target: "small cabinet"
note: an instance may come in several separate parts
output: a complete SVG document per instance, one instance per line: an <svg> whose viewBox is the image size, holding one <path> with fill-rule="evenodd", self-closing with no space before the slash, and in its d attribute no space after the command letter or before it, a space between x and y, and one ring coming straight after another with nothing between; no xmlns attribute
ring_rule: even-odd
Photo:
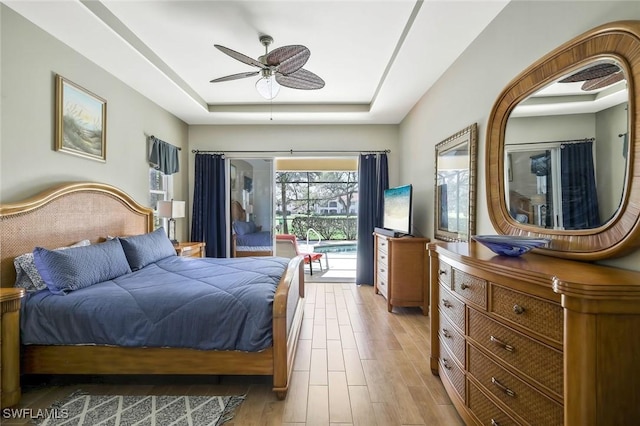
<svg viewBox="0 0 640 426"><path fill-rule="evenodd" d="M19 323L20 301L24 294L24 290L16 288L0 288L0 374L1 378L0 385L0 408L9 407L15 405L19 402L21 397L20 380L20 334Z"/></svg>
<svg viewBox="0 0 640 426"><path fill-rule="evenodd" d="M188 257L195 257L200 258L205 257L205 242L183 242L175 246L177 256Z"/></svg>
<svg viewBox="0 0 640 426"><path fill-rule="evenodd" d="M413 237L406 237L396 238L374 233L375 243L374 266L375 273L374 280L375 293L386 297L388 310L390 313L394 306L412 307L411 306L421 307L424 315L428 314L429 299L428 282L428 262L426 248L426 243L430 242L427 238Z"/></svg>

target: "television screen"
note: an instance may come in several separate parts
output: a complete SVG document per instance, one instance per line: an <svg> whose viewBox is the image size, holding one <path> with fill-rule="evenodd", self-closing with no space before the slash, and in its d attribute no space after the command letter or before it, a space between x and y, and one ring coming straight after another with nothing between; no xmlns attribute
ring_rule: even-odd
<svg viewBox="0 0 640 426"><path fill-rule="evenodd" d="M383 196L384 215L383 222L384 228L396 231L405 234L411 234L412 228L412 184L386 189Z"/></svg>

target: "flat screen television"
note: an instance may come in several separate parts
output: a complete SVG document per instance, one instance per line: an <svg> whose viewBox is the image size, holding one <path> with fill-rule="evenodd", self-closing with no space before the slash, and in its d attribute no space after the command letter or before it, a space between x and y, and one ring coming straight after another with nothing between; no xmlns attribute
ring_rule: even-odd
<svg viewBox="0 0 640 426"><path fill-rule="evenodd" d="M383 228L394 231L401 234L412 235L412 185L409 184L388 189L384 191L383 198L383 207L384 211L383 222Z"/></svg>

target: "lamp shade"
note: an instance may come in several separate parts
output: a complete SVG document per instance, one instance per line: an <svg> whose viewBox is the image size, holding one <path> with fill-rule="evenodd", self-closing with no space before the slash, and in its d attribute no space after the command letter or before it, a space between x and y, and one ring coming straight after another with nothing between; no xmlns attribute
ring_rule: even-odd
<svg viewBox="0 0 640 426"><path fill-rule="evenodd" d="M185 217L185 201L179 201L172 200L168 201L158 201L158 215L163 218L181 218Z"/></svg>
<svg viewBox="0 0 640 426"><path fill-rule="evenodd" d="M268 100L275 98L278 94L281 86L277 82L274 77L263 77L256 82L256 88L259 94L263 97Z"/></svg>

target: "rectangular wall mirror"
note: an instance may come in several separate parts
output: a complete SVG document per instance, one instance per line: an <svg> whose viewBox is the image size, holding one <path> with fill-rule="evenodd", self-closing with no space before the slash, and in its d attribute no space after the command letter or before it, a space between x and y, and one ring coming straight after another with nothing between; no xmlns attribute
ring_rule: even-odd
<svg viewBox="0 0 640 426"><path fill-rule="evenodd" d="M475 181L476 169L477 124L475 123L437 144L435 148L436 169L435 186L435 222L434 233L436 239L448 241L468 241L470 236L475 233L475 203L476 185Z"/></svg>

